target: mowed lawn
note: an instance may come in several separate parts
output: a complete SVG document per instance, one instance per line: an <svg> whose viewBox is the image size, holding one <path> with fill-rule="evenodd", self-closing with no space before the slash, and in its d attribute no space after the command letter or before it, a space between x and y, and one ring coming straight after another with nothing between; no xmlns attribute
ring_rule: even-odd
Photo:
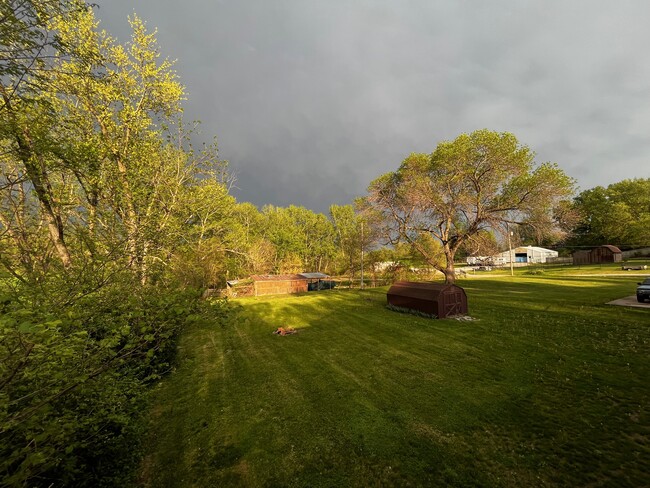
<svg viewBox="0 0 650 488"><path fill-rule="evenodd" d="M238 300L233 302L234 311L225 323L204 323L187 330L181 340L177 371L161 382L155 394L147 456L142 466L141 481L146 486L591 486L650 486L650 310L608 306L603 303L633 293L637 277L581 277L517 276L459 280L468 293L472 321L434 320L388 311L384 288L364 291L335 290L302 295ZM283 337L271 333L277 326L295 327L300 333Z"/></svg>

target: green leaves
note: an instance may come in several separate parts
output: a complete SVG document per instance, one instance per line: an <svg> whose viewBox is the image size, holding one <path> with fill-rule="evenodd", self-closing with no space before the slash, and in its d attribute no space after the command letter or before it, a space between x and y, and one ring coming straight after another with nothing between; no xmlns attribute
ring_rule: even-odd
<svg viewBox="0 0 650 488"><path fill-rule="evenodd" d="M453 262L456 252L477 234L489 230L498 232L504 222L517 222L535 227L542 234L552 231L554 208L572 195L574 183L556 164L546 163L535 167L534 154L528 147L520 144L513 134L495 132L485 129L462 135L453 140L440 143L432 154L412 154L404 160L397 172L385 174L371 183L362 205L368 211L379 217L379 230L390 240L402 239L413 245L427 261L445 273L448 281L453 281ZM446 263L441 264L436 250L422 241L422 235L427 235L440 242Z"/></svg>
<svg viewBox="0 0 650 488"><path fill-rule="evenodd" d="M0 3L0 38L9 45L0 54L0 477L9 485L125 485L129 474L126 459L137 460L137 444L142 424L139 418L147 385L169 370L179 330L189 321L203 320L196 293L173 290L170 263L189 246L227 242L235 201L228 194L226 164L217 158L216 144L194 153L180 119L184 91L169 60L161 58L155 37L138 17L130 18L133 35L124 46L99 29L91 8L74 0L26 1ZM211 254L196 253L203 259Z"/></svg>
<svg viewBox="0 0 650 488"><path fill-rule="evenodd" d="M217 316L223 312L222 308L202 307L195 293L161 288L134 287L132 282L105 287L62 309L47 311L43 307L25 306L32 299L26 293L18 300L3 296L0 312L0 446L0 476L14 484L34 484L36 476L78 486L95 485L102 477L119 475L122 485L130 473L125 467L125 453L136 452L142 425L139 418L142 411L146 385L160 377L168 368L175 351L175 339L189 316L192 322L203 320L206 311ZM105 467L100 473L89 470L87 466L96 466L98 458ZM106 465L115 458L115 471Z"/></svg>
<svg viewBox="0 0 650 488"><path fill-rule="evenodd" d="M650 179L631 179L612 184L605 188L599 186L582 192L575 198L574 208L580 216L579 221L573 230L574 234L569 244L587 246L594 245L611 244L626 247L640 247L647 246L650 241L650 188Z"/></svg>
<svg viewBox="0 0 650 488"><path fill-rule="evenodd" d="M39 329L39 325L31 323L32 322L22 322L18 327L18 332L24 333L37 332Z"/></svg>

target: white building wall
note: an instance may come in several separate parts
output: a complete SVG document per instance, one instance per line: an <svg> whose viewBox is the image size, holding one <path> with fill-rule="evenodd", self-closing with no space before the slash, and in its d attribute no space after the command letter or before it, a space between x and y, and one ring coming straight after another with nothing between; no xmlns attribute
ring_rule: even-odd
<svg viewBox="0 0 650 488"><path fill-rule="evenodd" d="M559 252L543 248L532 246L521 247L513 248L512 251L505 251L490 257L471 257L467 258L468 264L481 264L490 261L496 266L510 264L511 258L515 264L538 263L546 263L547 259L558 257L558 253ZM525 253L526 257L517 257L517 254L524 254Z"/></svg>

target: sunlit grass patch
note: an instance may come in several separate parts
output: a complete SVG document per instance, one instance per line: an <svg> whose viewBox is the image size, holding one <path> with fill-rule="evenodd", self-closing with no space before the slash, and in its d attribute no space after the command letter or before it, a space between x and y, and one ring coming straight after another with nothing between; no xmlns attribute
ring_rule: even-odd
<svg viewBox="0 0 650 488"><path fill-rule="evenodd" d="M650 312L643 310L606 306L606 302L629 293L635 278L555 277L546 275L458 281L468 292L471 321L436 320L392 312L386 308L386 288L363 291L334 290L297 296L252 298L235 301L233 318L225 326L204 323L185 333L176 373L160 385L154 418L146 483L150 486L270 485L285 486L397 486L410 485L457 486L648 485L649 434ZM295 327L300 333L283 337L271 333L279 326Z"/></svg>

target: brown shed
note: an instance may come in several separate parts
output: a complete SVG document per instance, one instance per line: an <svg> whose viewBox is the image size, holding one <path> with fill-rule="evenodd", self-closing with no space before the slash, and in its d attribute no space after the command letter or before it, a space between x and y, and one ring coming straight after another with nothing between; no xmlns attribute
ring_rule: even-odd
<svg viewBox="0 0 650 488"><path fill-rule="evenodd" d="M621 262L622 260L622 252L618 247L611 245L603 245L588 251L584 250L576 251L573 255L573 265L590 264L610 263Z"/></svg>
<svg viewBox="0 0 650 488"><path fill-rule="evenodd" d="M306 292L308 291L308 279L302 276L295 274L289 275L254 275L250 277L253 281L254 295L256 296L280 294L288 294Z"/></svg>
<svg viewBox="0 0 650 488"><path fill-rule="evenodd" d="M387 293L388 303L393 306L420 312L440 318L445 318L451 316L468 314L467 296L463 288L456 285L427 282L418 282L400 281L393 284Z"/></svg>
<svg viewBox="0 0 650 488"><path fill-rule="evenodd" d="M611 245L604 245L591 250L592 256L592 263L607 263L622 262L622 251L618 247Z"/></svg>

